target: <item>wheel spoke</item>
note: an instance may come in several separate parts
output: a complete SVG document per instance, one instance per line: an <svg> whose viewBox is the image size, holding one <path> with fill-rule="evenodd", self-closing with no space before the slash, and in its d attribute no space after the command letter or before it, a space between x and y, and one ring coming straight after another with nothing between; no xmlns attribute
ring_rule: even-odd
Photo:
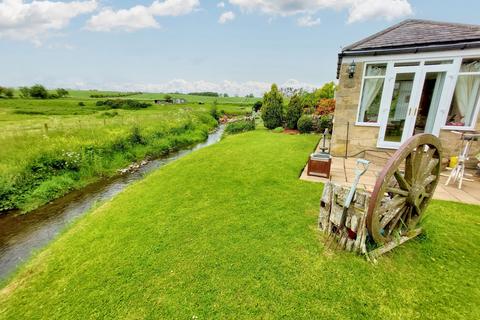
<svg viewBox="0 0 480 320"><path fill-rule="evenodd" d="M409 208L403 207L401 209L391 222L388 228L388 235L392 235L391 234L396 228L397 230L396 226L398 225L398 223L406 210Z"/></svg>
<svg viewBox="0 0 480 320"><path fill-rule="evenodd" d="M406 197L407 196L409 195L409 192L405 190L403 190L399 188L391 187L387 187L387 192L401 195Z"/></svg>
<svg viewBox="0 0 480 320"><path fill-rule="evenodd" d="M426 177L422 183L423 188L424 187L426 187L438 178L437 177L436 175L428 175L430 176Z"/></svg>
<svg viewBox="0 0 480 320"><path fill-rule="evenodd" d="M439 159L433 158L435 159L430 159L427 165L425 170L423 172L423 177L421 178L425 179L428 176L432 174L432 170L438 165L439 161Z"/></svg>
<svg viewBox="0 0 480 320"><path fill-rule="evenodd" d="M405 179L408 183L412 183L414 170L415 170L415 164L414 166L415 160L415 156L416 154L414 150L413 152L409 154L406 158L405 163Z"/></svg>
<svg viewBox="0 0 480 320"><path fill-rule="evenodd" d="M404 175L401 174L399 170L397 170L394 172L394 176L398 183L401 189L409 191L411 187L411 185L407 181L404 176Z"/></svg>
<svg viewBox="0 0 480 320"><path fill-rule="evenodd" d="M396 195L393 199L386 204L383 216L382 217L380 222L381 228L383 228L393 219L405 208L406 198L398 195Z"/></svg>

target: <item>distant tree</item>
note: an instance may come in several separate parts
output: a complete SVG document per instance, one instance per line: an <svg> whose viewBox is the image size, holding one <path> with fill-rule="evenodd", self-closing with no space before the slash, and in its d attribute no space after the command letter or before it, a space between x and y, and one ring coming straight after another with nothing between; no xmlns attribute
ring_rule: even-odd
<svg viewBox="0 0 480 320"><path fill-rule="evenodd" d="M166 102L173 103L173 98L172 96L167 94L167 95L164 96L164 99Z"/></svg>
<svg viewBox="0 0 480 320"><path fill-rule="evenodd" d="M230 96L226 93L224 93L223 95L224 97L228 97Z"/></svg>
<svg viewBox="0 0 480 320"><path fill-rule="evenodd" d="M287 108L285 120L286 120L286 127L290 129L296 129L297 127L297 123L299 119L302 115L303 111L302 99L300 95L296 94L290 99L288 106L287 107Z"/></svg>
<svg viewBox="0 0 480 320"><path fill-rule="evenodd" d="M12 88L3 88L3 93L5 96L5 97L9 98L13 98L14 96L14 89Z"/></svg>
<svg viewBox="0 0 480 320"><path fill-rule="evenodd" d="M64 97L69 95L69 93L66 89L60 88L59 87L56 91L58 97Z"/></svg>
<svg viewBox="0 0 480 320"><path fill-rule="evenodd" d="M265 93L263 98L262 113L262 117L264 124L266 128L271 129L282 126L283 118L283 97L281 93L280 93L276 84L272 84L270 91Z"/></svg>
<svg viewBox="0 0 480 320"><path fill-rule="evenodd" d="M323 85L322 87L316 90L315 89L314 95L317 102L321 99L333 99L334 97L336 87L333 81Z"/></svg>
<svg viewBox="0 0 480 320"><path fill-rule="evenodd" d="M30 93L30 88L25 86L24 87L20 87L19 89L20 95L20 97L25 98L29 98L31 96Z"/></svg>
<svg viewBox="0 0 480 320"><path fill-rule="evenodd" d="M253 93L249 93L251 94L246 95L246 98L254 98L254 97Z"/></svg>
<svg viewBox="0 0 480 320"><path fill-rule="evenodd" d="M39 84L36 84L30 88L30 96L34 98L45 99L49 97L49 94L45 87Z"/></svg>

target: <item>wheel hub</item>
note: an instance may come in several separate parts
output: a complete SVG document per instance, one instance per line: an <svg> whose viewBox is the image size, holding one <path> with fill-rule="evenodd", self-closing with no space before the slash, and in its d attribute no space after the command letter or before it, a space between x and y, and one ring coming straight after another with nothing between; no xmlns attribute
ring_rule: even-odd
<svg viewBox="0 0 480 320"><path fill-rule="evenodd" d="M413 185L411 189L407 198L407 203L413 205L414 205L418 204L421 199L422 199L425 192L425 188L421 186L417 185Z"/></svg>

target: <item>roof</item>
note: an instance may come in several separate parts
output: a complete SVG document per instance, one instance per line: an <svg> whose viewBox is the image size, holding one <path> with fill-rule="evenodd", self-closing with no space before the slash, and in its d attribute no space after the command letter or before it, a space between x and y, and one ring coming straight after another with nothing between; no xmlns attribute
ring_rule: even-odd
<svg viewBox="0 0 480 320"><path fill-rule="evenodd" d="M343 51L350 51L381 50L398 48L419 47L438 45L465 43L480 42L480 26L455 23L431 21L427 20L409 19L401 22L393 26L344 48Z"/></svg>
<svg viewBox="0 0 480 320"><path fill-rule="evenodd" d="M480 48L480 25L474 25L455 23L415 19L407 19L391 27L363 39L344 48L339 55L337 71L337 77L338 79L342 58L345 56L357 56L380 55L426 52L473 48Z"/></svg>

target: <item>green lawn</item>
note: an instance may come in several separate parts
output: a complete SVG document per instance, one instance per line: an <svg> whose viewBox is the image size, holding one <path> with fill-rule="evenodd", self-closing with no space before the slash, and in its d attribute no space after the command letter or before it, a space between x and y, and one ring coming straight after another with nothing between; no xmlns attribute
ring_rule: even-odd
<svg viewBox="0 0 480 320"><path fill-rule="evenodd" d="M480 255L480 207L439 201L432 202L424 219L425 235L398 248L381 258L378 265L369 264L363 257L344 252L326 251L316 226L321 186L298 180L298 175L319 137L311 135L293 136L259 130L229 137L216 145L197 151L155 172L81 219L19 271L0 292L0 317L6 319L25 319L29 318L60 319L110 318L123 319L211 319L265 318L346 319L477 319L480 314Z"/></svg>

